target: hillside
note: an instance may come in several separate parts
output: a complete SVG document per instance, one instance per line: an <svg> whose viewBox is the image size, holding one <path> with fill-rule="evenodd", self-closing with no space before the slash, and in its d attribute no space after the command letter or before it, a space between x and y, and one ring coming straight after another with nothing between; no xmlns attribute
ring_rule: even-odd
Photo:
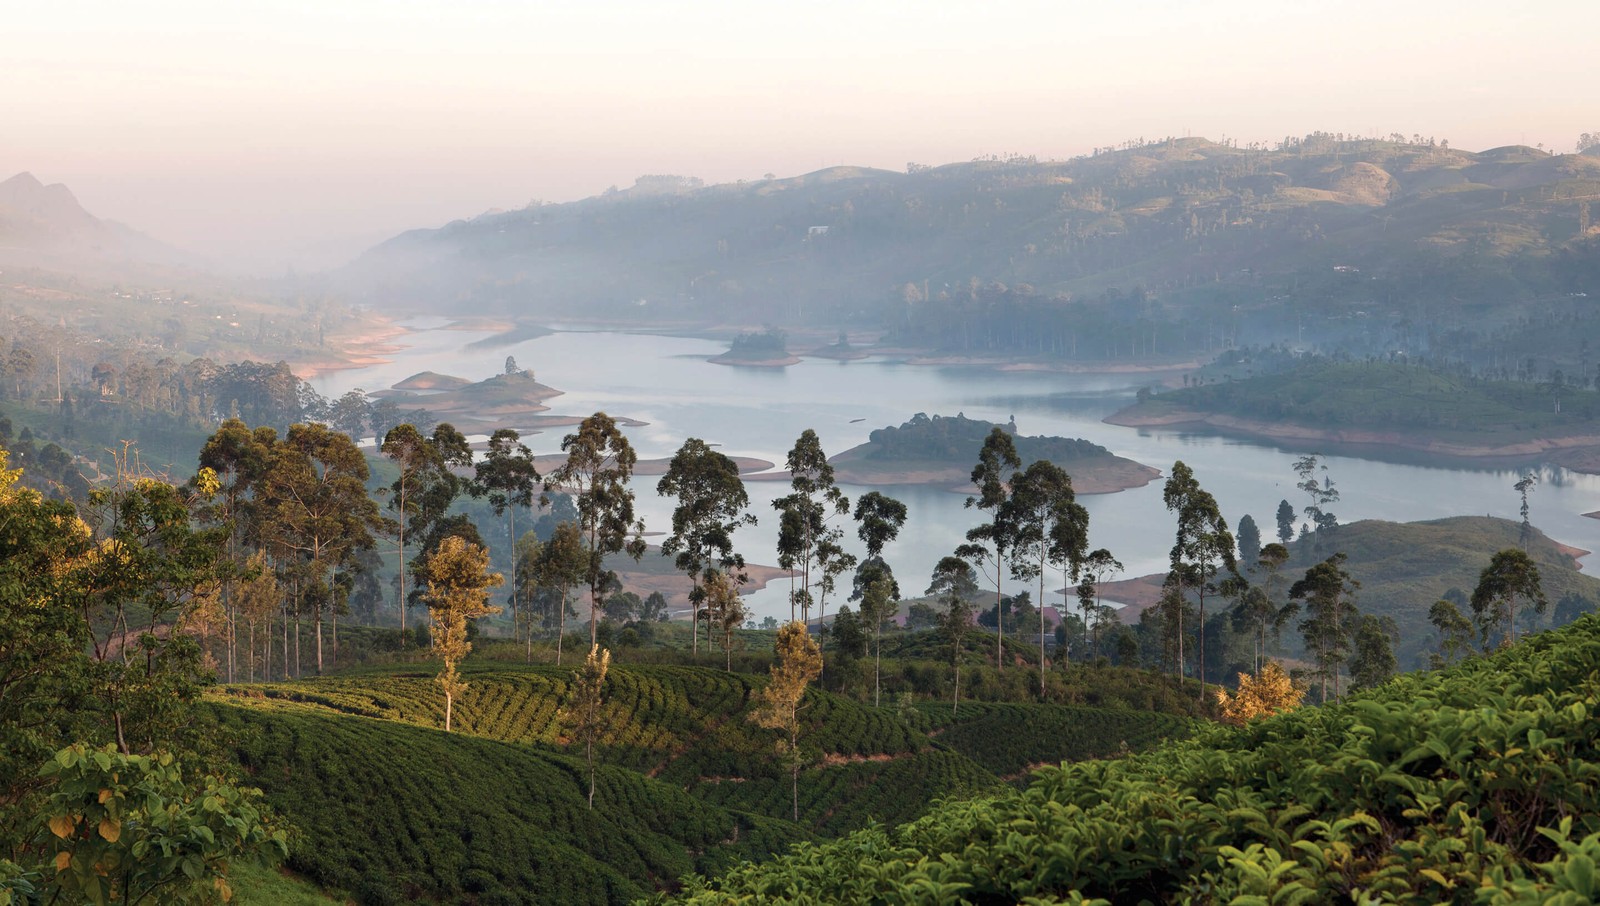
<svg viewBox="0 0 1600 906"><path fill-rule="evenodd" d="M84 209L68 187L59 183L47 185L25 171L0 182L0 262L8 264L67 266L99 261L121 260L166 264L178 264L183 257L178 251L124 225L98 218Z"/></svg>
<svg viewBox="0 0 1600 906"><path fill-rule="evenodd" d="M1272 148L1240 148L1196 138L1140 143L1066 161L984 160L891 171L838 167L793 178L710 186L684 178L644 177L634 186L569 204L547 204L403 234L370 251L340 275L340 283L388 306L430 307L447 298L452 309L536 318L581 311L588 317L754 324L863 323L888 329L903 343L1076 358L1167 357L1295 334L1373 343L1373 326L1408 317L1418 330L1458 328L1466 315L1502 319L1508 303L1600 287L1600 244L1584 206L1600 195L1600 158L1507 147L1472 153L1425 140L1353 139L1319 133Z"/></svg>
<svg viewBox="0 0 1600 906"><path fill-rule="evenodd" d="M1428 609L1448 591L1455 588L1470 596L1482 570L1496 551L1520 546L1520 523L1492 517L1462 516L1408 523L1361 519L1290 543L1291 558L1283 568L1280 592L1316 563L1339 551L1347 555L1346 569L1360 586L1356 593L1357 606L1364 612L1394 618L1398 631L1395 647L1401 669L1415 669L1428 663L1427 654L1437 646L1437 633L1428 621ZM1600 580L1577 570L1571 551L1536 530L1527 549L1541 571L1542 584L1551 606L1568 593L1600 603ZM1105 595L1132 605L1123 620L1137 620L1137 610L1154 603L1162 579L1159 575L1105 584ZM1300 651L1299 637L1292 624L1281 633L1286 652ZM1547 612L1543 625L1548 625L1551 614Z"/></svg>
<svg viewBox="0 0 1600 906"><path fill-rule="evenodd" d="M550 902L558 891L565 902L625 902L691 872L710 873L781 852L792 842L838 836L874 822L891 825L917 818L935 801L993 791L1001 786L995 767L1015 780L1039 764L1116 754L1188 732L1188 720L1151 712L1051 705L966 705L955 718L943 707L873 710L838 696L812 691L805 711L807 764L800 781L800 824L791 824L788 780L772 753L770 735L748 721L751 694L763 680L702 667L614 666L608 678L605 733L597 751L601 782L594 813L585 809L581 749L573 749L558 716L569 692L570 668L473 664L468 671L470 686L455 708L456 734L439 732L441 700L431 674L395 668L296 682L230 686L213 697L212 709L245 772L305 835L288 863L297 874L365 904L401 901ZM352 813L393 831L382 835L348 833ZM1002 729L1023 745L998 750L986 737Z"/></svg>
<svg viewBox="0 0 1600 906"><path fill-rule="evenodd" d="M1335 528L1329 537L1316 536L1290 544L1291 556L1284 575L1299 577L1307 567L1339 550L1348 555L1347 570L1362 585L1357 593L1358 606L1365 612L1393 617L1399 629L1396 651L1403 669L1426 665L1426 653L1436 645L1436 633L1427 620L1428 608L1453 587L1470 595L1493 552L1520 546L1520 524L1510 520L1478 516L1464 516L1410 523L1364 520ZM1600 603L1600 580L1577 570L1570 551L1537 531L1528 546L1529 555L1539 566L1543 588L1552 607L1561 597L1572 593Z"/></svg>
<svg viewBox="0 0 1600 906"><path fill-rule="evenodd" d="M1546 454L1558 460L1570 458L1574 467L1582 467L1600 441L1594 422L1600 414L1600 392L1577 386L1528 381L1484 380L1393 362L1340 362L1311 358L1284 371L1251 375L1247 358L1235 367L1248 375L1149 395L1105 420L1123 426L1179 426L1270 440L1288 440L1381 447L1457 457L1508 457Z"/></svg>
<svg viewBox="0 0 1600 906"><path fill-rule="evenodd" d="M1600 724L1592 716L1600 658L1600 617L1590 616L1568 628L1533 638L1492 657L1472 659L1448 671L1409 675L1335 705L1298 710L1241 728L1217 727L1138 757L1045 769L1024 792L942 805L920 821L895 829L872 828L835 842L803 846L787 857L695 883L678 902L877 902L882 903L1145 902L1330 903L1334 902L1469 903L1593 902L1600 889L1592 868L1600 853L1600 787L1592 768L1600 756Z"/></svg>

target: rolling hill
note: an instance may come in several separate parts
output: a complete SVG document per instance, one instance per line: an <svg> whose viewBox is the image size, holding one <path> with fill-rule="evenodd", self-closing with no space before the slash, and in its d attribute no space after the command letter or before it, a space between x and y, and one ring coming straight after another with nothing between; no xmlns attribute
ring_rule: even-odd
<svg viewBox="0 0 1600 906"><path fill-rule="evenodd" d="M244 773L302 833L288 866L320 887L361 902L624 902L674 885L680 875L714 873L780 853L794 842L835 837L873 823L896 824L919 817L934 801L991 792L1002 787L996 767L1015 780L1037 764L1115 754L1188 732L1187 720L1152 712L1049 705L1006 707L970 705L954 718L943 708L915 711L875 710L828 693L809 693L804 741L808 763L800 782L800 823L791 823L788 779L773 755L772 739L747 720L751 694L762 680L712 669L662 666L615 666L610 675L595 810L585 808L585 762L565 735L560 716L572 672L565 668L473 664L453 735L440 732L440 699L431 675L395 668L311 680L229 686L212 697L211 710ZM990 737L998 731L1028 743L1021 749L996 750Z"/></svg>
<svg viewBox="0 0 1600 906"><path fill-rule="evenodd" d="M1354 313L1397 313L1446 325L1538 295L1600 287L1600 245L1586 205L1600 196L1600 158L1511 147L1472 153L1422 139L1357 139L1318 133L1271 147L1242 148L1196 138L1137 143L1068 161L981 160L893 172L842 166L789 179L706 186L693 179L643 176L635 186L569 204L548 204L405 233L373 249L341 274L342 283L392 305L445 307L535 317L580 310L591 317L755 323L866 322L923 345L1125 355L1164 355L1281 335L1288 324L1319 334L1361 335ZM1091 342L982 320L994 304L1029 310L1087 300L1119 301L1125 336L1103 331ZM1189 325L1161 328L1180 314L1194 315Z"/></svg>

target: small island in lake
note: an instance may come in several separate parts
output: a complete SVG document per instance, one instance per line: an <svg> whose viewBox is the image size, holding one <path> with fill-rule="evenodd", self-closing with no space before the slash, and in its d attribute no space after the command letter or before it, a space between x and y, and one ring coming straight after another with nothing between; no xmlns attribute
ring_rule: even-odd
<svg viewBox="0 0 1600 906"><path fill-rule="evenodd" d="M799 363L801 359L788 351L785 331L775 328L768 328L762 331L741 333L731 340L729 351L706 360L715 364L751 367L783 367Z"/></svg>
<svg viewBox="0 0 1600 906"><path fill-rule="evenodd" d="M436 419L453 422L470 433L505 426L529 426L536 422L549 422L553 417L536 415L549 410L543 401L558 396L564 392L536 382L533 371L517 369L474 383L462 378L433 372L422 372L396 383L391 390L375 392L373 396L392 400L401 407L424 410Z"/></svg>
<svg viewBox="0 0 1600 906"><path fill-rule="evenodd" d="M899 427L886 427L871 432L868 442L829 458L839 483L882 486L903 485L940 485L965 494L972 490L970 476L984 442L996 424L963 416L945 417L920 413ZM1112 453L1107 449L1084 439L1017 435L1014 422L1009 427L1023 465L1038 460L1051 461L1071 474L1075 491L1081 494L1111 493L1148 484L1162 475L1158 470Z"/></svg>

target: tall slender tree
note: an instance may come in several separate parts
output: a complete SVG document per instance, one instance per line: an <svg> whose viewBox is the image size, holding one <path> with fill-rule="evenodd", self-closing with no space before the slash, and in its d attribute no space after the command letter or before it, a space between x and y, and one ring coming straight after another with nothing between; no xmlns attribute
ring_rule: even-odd
<svg viewBox="0 0 1600 906"><path fill-rule="evenodd" d="M445 732L451 732L454 700L466 687L456 668L472 649L466 635L468 622L483 616L498 613L500 609L488 605L489 589L503 584L503 576L488 571L489 557L487 549L470 543L458 536L449 536L429 559L426 600L432 624L433 651L443 660L443 669L438 679L445 696Z"/></svg>
<svg viewBox="0 0 1600 906"><path fill-rule="evenodd" d="M596 777L594 746L606 729L603 718L603 692L610 662L610 651L593 644L582 666L573 673L573 692L570 704L563 712L564 722L568 725L573 736L584 743L589 782L587 801L588 806L592 811Z"/></svg>
<svg viewBox="0 0 1600 906"><path fill-rule="evenodd" d="M972 623L972 610L967 601L968 596L977 590L976 576L970 564L960 556L945 556L935 567L927 594L939 596L947 608L939 617L938 627L949 646L950 662L953 672L952 714L959 708L960 668L964 652L963 641Z"/></svg>
<svg viewBox="0 0 1600 906"><path fill-rule="evenodd" d="M779 630L775 645L776 660L771 669L767 684L756 694L757 705L750 718L761 727L782 731L783 736L779 744L780 756L791 772L792 820L798 821L798 779L804 760L800 746L800 715L807 686L821 676L822 658L820 650L803 623L792 621Z"/></svg>
<svg viewBox="0 0 1600 906"><path fill-rule="evenodd" d="M317 673L324 671L323 614L332 599L330 572L358 549L373 546L372 529L380 523L377 508L364 487L369 474L366 459L348 436L316 423L293 425L276 451L265 484L279 544L303 557L307 572L300 593L311 601L316 631Z"/></svg>
<svg viewBox="0 0 1600 906"><path fill-rule="evenodd" d="M1084 615L1084 629L1086 646L1091 624L1091 611L1098 616L1101 606L1100 590L1102 584L1112 576L1124 570L1123 564L1114 557L1108 549L1099 548L1086 555L1081 571L1082 578L1079 583L1077 591L1081 609ZM1096 624L1096 645L1099 640L1097 619Z"/></svg>
<svg viewBox="0 0 1600 906"><path fill-rule="evenodd" d="M965 506L991 512L990 522L968 530L966 536L968 543L958 548L957 554L975 565L979 571L987 573L991 566L996 596L996 616L997 624L996 659L997 670L1003 669L1003 650L1004 632L1002 582L1006 557L1016 540L1016 529L1005 506L1010 497L1009 482L1021 465L1011 434L999 426L994 426L979 452L979 459L970 476L979 493L966 499Z"/></svg>
<svg viewBox="0 0 1600 906"><path fill-rule="evenodd" d="M221 585L222 605L227 627L226 652L226 677L229 682L235 681L239 612L236 599L236 586L243 572L246 555L244 543L256 488L264 477L277 438L275 429L263 427L252 430L238 419L227 419L206 442L199 455L199 466L213 470L221 484L214 505L201 509L202 520L226 527L226 542Z"/></svg>
<svg viewBox="0 0 1600 906"><path fill-rule="evenodd" d="M1316 665L1317 674L1320 680L1320 701L1328 701L1328 688L1331 681L1334 699L1340 696L1340 670L1349 658L1358 616L1354 595L1359 586L1344 567L1346 555L1338 552L1308 569L1304 576L1289 588L1289 597L1304 602L1306 618L1299 624L1307 649Z"/></svg>
<svg viewBox="0 0 1600 906"><path fill-rule="evenodd" d="M568 459L548 477L546 491L564 487L575 494L579 526L585 540L589 562L586 575L590 591L590 618L591 646L598 644L598 618L603 609L603 591L607 574L603 559L610 553L625 552L636 560L643 556L642 524L634 517L634 495L628 484L637 460L636 454L615 421L603 412L596 412L581 423L576 433L566 435L561 445Z"/></svg>
<svg viewBox="0 0 1600 906"><path fill-rule="evenodd" d="M1512 486L1520 495L1520 509L1521 521L1519 538L1523 552L1526 553L1533 532L1530 520L1529 494L1533 491L1538 482L1538 476L1533 473L1526 473Z"/></svg>
<svg viewBox="0 0 1600 906"><path fill-rule="evenodd" d="M755 515L744 512L750 503L736 462L699 438L688 438L680 448L657 486L658 495L678 500L672 516L672 534L662 543L662 553L674 556L674 565L691 579L692 650L697 654L699 617L706 602L705 584L711 570L723 571L736 587L747 581L744 557L734 551L733 536L739 527L756 524ZM707 612L708 645L713 617Z"/></svg>
<svg viewBox="0 0 1600 906"><path fill-rule="evenodd" d="M839 571L845 555L838 543L843 531L830 523L832 518L850 513L850 501L835 484L833 467L827 460L815 431L809 428L804 430L787 456L786 465L791 474L791 493L773 502L780 515L779 556L800 571L800 591L791 594L791 617L798 607L802 622L807 622L813 601L825 608L825 595ZM812 593L814 583L818 593L815 599ZM825 610L819 617L825 620Z"/></svg>
<svg viewBox="0 0 1600 906"><path fill-rule="evenodd" d="M1038 579L1039 647L1039 692L1042 699L1045 694L1045 650L1046 628L1044 604L1045 577L1051 565L1062 567L1069 588L1078 581L1087 550L1089 513L1076 501L1069 473L1050 462L1041 460L1031 463L1026 470L1013 476L1010 499L1006 502L1009 523L1015 527L1015 548L1011 569L1012 577L1019 580Z"/></svg>
<svg viewBox="0 0 1600 906"><path fill-rule="evenodd" d="M412 601L406 590L408 539L428 533L446 514L451 504L467 485L455 470L472 466L472 454L464 436L447 422L436 425L431 435L425 435L412 424L402 423L387 430L380 451L397 465L399 474L388 490L390 495L389 508L398 515L392 528L397 538L397 600L403 644L406 637L407 611ZM435 536L431 548L436 549L443 536Z"/></svg>
<svg viewBox="0 0 1600 906"><path fill-rule="evenodd" d="M552 622L556 631L556 665L561 664L566 621L570 608L568 590L585 581L592 559L585 545L580 527L574 522L563 522L558 524L551 538L541 549L536 569L530 576L542 588L555 593L553 603L555 610Z"/></svg>
<svg viewBox="0 0 1600 906"><path fill-rule="evenodd" d="M1215 579L1224 568L1235 577L1238 573L1234 540L1213 496L1201 487L1189 467L1180 460L1175 463L1163 492L1164 503L1177 517L1177 530L1170 558L1179 596L1186 596L1186 589L1193 589L1197 597L1199 619L1196 658L1201 699L1205 697L1206 682L1205 663L1205 603L1207 592L1216 590ZM1183 634L1179 628L1179 659L1181 671Z"/></svg>
<svg viewBox="0 0 1600 906"><path fill-rule="evenodd" d="M491 435L484 457L477 463L470 491L473 495L486 497L497 516L504 515L508 520L507 550L511 553L511 600L513 626L523 623L520 607L519 559L517 551L516 513L531 506L541 477L535 466L532 451L521 442L519 433L510 428L500 428Z"/></svg>
<svg viewBox="0 0 1600 906"><path fill-rule="evenodd" d="M1328 505L1339 501L1340 495L1327 473L1329 468L1320 453L1301 456L1295 461L1293 468L1299 480L1296 487L1307 494L1308 503L1303 511L1316 531L1337 526L1337 518L1327 509Z"/></svg>

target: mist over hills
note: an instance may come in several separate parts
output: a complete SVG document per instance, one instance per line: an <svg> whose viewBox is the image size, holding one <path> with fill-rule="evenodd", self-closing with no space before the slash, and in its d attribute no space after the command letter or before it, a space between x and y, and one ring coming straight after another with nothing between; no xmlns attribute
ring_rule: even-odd
<svg viewBox="0 0 1600 906"><path fill-rule="evenodd" d="M1485 305L1600 287L1600 237L1588 207L1600 194L1600 156L1552 154L1518 145L1472 153L1422 139L1352 139L1321 133L1267 147L1242 148L1198 138L1135 144L1071 160L992 159L891 171L840 166L793 178L707 186L689 177L643 176L634 186L568 204L546 204L405 233L371 250L338 274L339 283L382 305L537 315L577 312L597 315L800 323L812 319L881 323L896 307L999 290L1036 299L1066 301L1141 291L1179 309L1215 306L1348 305L1352 307Z"/></svg>
<svg viewBox="0 0 1600 906"><path fill-rule="evenodd" d="M46 185L30 172L22 172L0 183L0 262L71 270L92 269L119 262L174 264L185 262L185 254L122 223L100 219L84 209L68 187L60 183Z"/></svg>

